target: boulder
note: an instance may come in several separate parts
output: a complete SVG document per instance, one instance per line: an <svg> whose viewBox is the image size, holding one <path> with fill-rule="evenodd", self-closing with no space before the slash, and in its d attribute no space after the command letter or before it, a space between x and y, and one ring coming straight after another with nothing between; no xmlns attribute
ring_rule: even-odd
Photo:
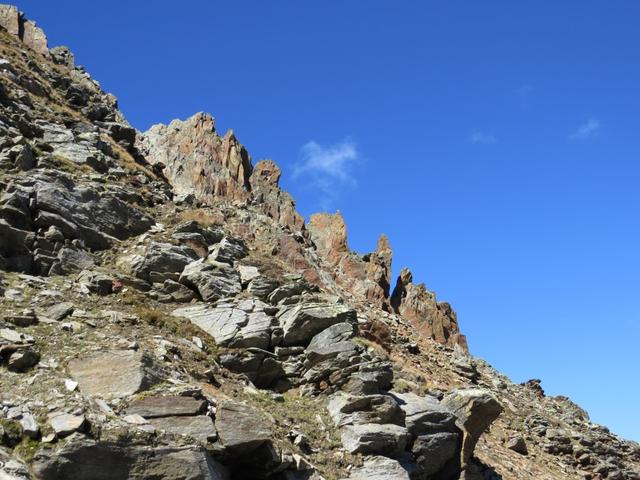
<svg viewBox="0 0 640 480"><path fill-rule="evenodd" d="M204 263L202 259L194 262L186 266L180 277L180 282L198 292L203 301L214 301L226 297L231 297L235 296L241 292L242 288L239 273L234 269L226 264L216 262L212 263Z"/></svg>
<svg viewBox="0 0 640 480"><path fill-rule="evenodd" d="M112 293L114 278L106 274L100 272L87 270L83 270L78 277L78 283L88 289L88 291L101 295L107 295Z"/></svg>
<svg viewBox="0 0 640 480"><path fill-rule="evenodd" d="M152 242L147 248L143 255L133 257L131 265L131 273L137 277L147 281L151 281L155 283L160 283L167 279L177 280L186 266L199 258L192 249L184 246L176 246L168 243Z"/></svg>
<svg viewBox="0 0 640 480"><path fill-rule="evenodd" d="M50 415L49 420L50 425L58 437L64 437L82 429L86 421L84 415L75 415L64 413L55 413Z"/></svg>
<svg viewBox="0 0 640 480"><path fill-rule="evenodd" d="M150 396L132 402L127 410L127 414L132 415L139 415L145 418L153 418L174 416L195 416L201 414L206 408L206 402L203 400L198 400L192 397L182 396Z"/></svg>
<svg viewBox="0 0 640 480"><path fill-rule="evenodd" d="M244 455L257 448L266 442L270 441L272 435L271 426L269 420L260 413L247 405L234 401L224 400L219 402L216 415L216 427L218 434L218 439L221 444L230 455Z"/></svg>
<svg viewBox="0 0 640 480"><path fill-rule="evenodd" d="M225 347L254 347L265 349L269 347L272 327L275 319L262 311L248 313L238 308L227 306L215 308L211 308L206 305L200 304L193 306L180 308L173 311L173 315L186 318L213 337L217 345Z"/></svg>
<svg viewBox="0 0 640 480"><path fill-rule="evenodd" d="M128 480L135 479L174 480L227 480L226 471L202 449L197 447L159 446L151 446L121 441L97 441L76 433L70 436L53 451L43 448L36 453L31 465L34 480L66 480L71 479L94 480Z"/></svg>
<svg viewBox="0 0 640 480"><path fill-rule="evenodd" d="M258 275L249 281L247 289L250 294L262 300L266 300L269 296L278 286L278 282L264 275Z"/></svg>
<svg viewBox="0 0 640 480"><path fill-rule="evenodd" d="M148 421L156 430L160 430L168 434L179 435L186 435L199 440L202 442L213 441L217 438L217 435L212 418L208 416L200 415L202 416L180 416L158 417L152 418Z"/></svg>
<svg viewBox="0 0 640 480"><path fill-rule="evenodd" d="M395 399L405 415L405 424L410 433L416 436L441 432L454 432L457 430L455 425L456 419L452 412L440 403L436 398L428 396L419 396L413 393L402 393L390 392L390 395Z"/></svg>
<svg viewBox="0 0 640 480"><path fill-rule="evenodd" d="M95 258L89 253L80 249L72 247L63 247L58 251L57 258L50 269L49 275L67 275L85 270L91 270L95 265Z"/></svg>
<svg viewBox="0 0 640 480"><path fill-rule="evenodd" d="M450 432L441 432L428 435L421 435L416 438L412 447L412 452L415 458L416 463L420 466L423 474L429 477L439 472L450 462L456 463L456 456L459 446L459 437L458 433Z"/></svg>
<svg viewBox="0 0 640 480"><path fill-rule="evenodd" d="M233 265L235 261L243 258L247 255L248 250L243 241L229 237L225 237L223 240L212 248L209 255L211 259L221 263L225 263L231 265Z"/></svg>
<svg viewBox="0 0 640 480"><path fill-rule="evenodd" d="M373 456L365 458L362 466L354 468L349 475L348 480L410 480L410 476L407 470L396 460L382 456Z"/></svg>
<svg viewBox="0 0 640 480"><path fill-rule="evenodd" d="M358 397L347 395L343 393L337 393L331 397L327 405L327 409L336 426L340 427L346 425L368 424L375 423L380 424L391 423L399 425L404 425L404 415L396 402L391 396L385 395L374 395Z"/></svg>
<svg viewBox="0 0 640 480"><path fill-rule="evenodd" d="M278 316L283 332L283 344L288 346L295 345L305 345L317 334L329 327L338 323L355 323L356 319L356 315L355 311L344 305L340 304L318 303L307 303L286 307L279 312Z"/></svg>
<svg viewBox="0 0 640 480"><path fill-rule="evenodd" d="M456 424L463 434L462 448L460 460L463 470L472 457L475 446L480 436L502 412L503 408L490 391L479 388L454 390L444 397L442 404L456 416Z"/></svg>
<svg viewBox="0 0 640 480"><path fill-rule="evenodd" d="M26 371L37 364L40 359L40 355L36 352L30 349L26 350L20 350L15 352L10 355L7 366L9 370L17 372L22 372Z"/></svg>
<svg viewBox="0 0 640 480"><path fill-rule="evenodd" d="M358 425L349 425L342 428L341 435L341 440L344 448L351 453L361 453L367 455L381 455L391 457L395 457L400 455L405 450L409 437L408 431L402 426L385 424L383 425L377 424L362 424Z"/></svg>
<svg viewBox="0 0 640 480"><path fill-rule="evenodd" d="M85 394L110 399L129 396L141 391L145 390L160 380L161 376L150 357L141 352L129 350L113 350L109 351L92 353L70 361L68 367L70 374L78 383L81 392Z"/></svg>

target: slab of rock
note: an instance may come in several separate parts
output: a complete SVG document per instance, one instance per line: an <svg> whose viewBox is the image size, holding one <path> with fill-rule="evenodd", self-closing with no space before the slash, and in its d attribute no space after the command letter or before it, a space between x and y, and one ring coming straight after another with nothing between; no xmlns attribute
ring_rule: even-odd
<svg viewBox="0 0 640 480"><path fill-rule="evenodd" d="M73 303L69 302L62 302L55 305L46 310L45 315L47 317L57 321L61 321L73 312L75 307Z"/></svg>
<svg viewBox="0 0 640 480"><path fill-rule="evenodd" d="M471 458L476 444L480 436L489 426L502 413L503 408L490 391L479 388L471 388L454 390L444 397L442 404L450 410L456 417L456 425L463 431L463 438L461 456L461 465L463 469L466 466Z"/></svg>
<svg viewBox="0 0 640 480"><path fill-rule="evenodd" d="M65 275L91 269L95 266L95 259L90 253L76 248L64 247L58 252L57 259L49 270L49 275Z"/></svg>
<svg viewBox="0 0 640 480"><path fill-rule="evenodd" d="M351 453L361 453L367 455L382 455L390 457L398 456L404 451L408 441L409 435L407 429L397 425L363 424L361 425L350 425L343 428L341 432L341 440L344 448Z"/></svg>
<svg viewBox="0 0 640 480"><path fill-rule="evenodd" d="M396 401L405 414L405 424L410 433L414 435L421 435L442 432L453 432L457 430L455 424L456 418L452 412L442 405L436 398L428 396L419 396L413 393L402 393L390 392L390 394Z"/></svg>
<svg viewBox="0 0 640 480"><path fill-rule="evenodd" d="M204 263L202 259L186 266L181 275L179 281L198 292L201 298L205 301L213 301L223 298L237 296L242 290L240 277L237 271L227 264L215 262L216 263Z"/></svg>
<svg viewBox="0 0 640 480"><path fill-rule="evenodd" d="M177 246L166 243L153 242L147 248L144 255L135 256L132 260L131 267L131 271L135 276L144 280L160 283L167 279L176 280L187 265L199 258L191 248L181 246ZM149 276L153 276L152 280Z"/></svg>
<svg viewBox="0 0 640 480"><path fill-rule="evenodd" d="M264 349L269 347L274 318L261 311L248 313L238 308L224 306L216 308L211 308L203 304L175 309L172 315L186 318L212 336L215 340L217 345L225 347L243 348L254 347Z"/></svg>
<svg viewBox="0 0 640 480"><path fill-rule="evenodd" d="M54 431L60 438L82 429L86 421L84 415L75 415L64 413L57 414L52 414L49 419L49 423Z"/></svg>
<svg viewBox="0 0 640 480"><path fill-rule="evenodd" d="M190 436L204 442L209 441L213 441L217 438L217 434L212 417L202 415L200 416L175 416L150 418L149 422L155 429L164 431L165 433L177 435L185 435Z"/></svg>
<svg viewBox="0 0 640 480"><path fill-rule="evenodd" d="M507 448L513 451L522 455L528 455L528 450L526 442L523 437L517 436L518 437L513 437L508 440L505 445Z"/></svg>
<svg viewBox="0 0 640 480"><path fill-rule="evenodd" d="M128 415L136 414L146 418L151 418L175 416L195 416L200 414L206 409L206 402L203 400L198 400L192 397L180 396L151 396L132 402L127 410Z"/></svg>
<svg viewBox="0 0 640 480"><path fill-rule="evenodd" d="M458 433L448 432L441 432L428 435L422 435L417 437L413 444L412 449L416 462L421 468L422 473L428 477L437 473L443 469L449 462L455 462L458 451L459 437Z"/></svg>
<svg viewBox="0 0 640 480"><path fill-rule="evenodd" d="M111 351L93 353L70 361L68 368L71 375L78 383L82 393L107 399L125 397L147 389L155 383L160 380L160 375L150 358L142 352L129 350L115 350Z"/></svg>
<svg viewBox="0 0 640 480"><path fill-rule="evenodd" d="M317 303L307 303L284 308L277 314L283 331L283 343L285 346L298 345L305 345L317 334L329 327L338 323L354 323L356 319L356 312L345 305L339 304Z"/></svg>
<svg viewBox="0 0 640 480"><path fill-rule="evenodd" d="M43 449L37 452L31 465L34 480L67 480L71 479L94 480L130 480L139 478L165 480L227 480L224 469L201 448L193 447L161 446L155 447L127 442L105 441L96 441L77 433L69 436L66 441L58 446L53 453L49 450Z"/></svg>
<svg viewBox="0 0 640 480"><path fill-rule="evenodd" d="M218 434L219 441L231 455L241 454L245 454L255 449L271 439L272 434L270 421L260 413L247 405L235 401L223 400L218 405L216 415L216 427Z"/></svg>
<svg viewBox="0 0 640 480"><path fill-rule="evenodd" d="M209 257L213 260L231 265L233 265L234 261L244 258L249 251L242 240L229 237L225 237L221 242L216 245L211 249Z"/></svg>
<svg viewBox="0 0 640 480"><path fill-rule="evenodd" d="M34 366L38 363L40 359L40 355L36 352L32 350L28 349L29 350L20 350L13 353L10 355L8 363L8 369L12 371L19 372L23 372L29 369Z"/></svg>
<svg viewBox="0 0 640 480"><path fill-rule="evenodd" d="M327 405L327 409L336 426L340 427L346 425L368 424L375 423L380 424L391 423L399 425L404 425L404 415L396 402L391 396L385 395L374 395L358 397L348 395L341 393L337 393L331 397Z"/></svg>
<svg viewBox="0 0 640 480"><path fill-rule="evenodd" d="M249 293L258 298L265 300L279 285L277 281L268 277L264 275L258 275L249 282L247 289Z"/></svg>
<svg viewBox="0 0 640 480"><path fill-rule="evenodd" d="M91 292L101 295L107 295L112 292L114 279L110 276L100 272L84 270L78 275L78 283L86 288Z"/></svg>
<svg viewBox="0 0 640 480"><path fill-rule="evenodd" d="M409 474L398 461L393 459L381 456L366 457L362 466L353 469L347 480L410 480Z"/></svg>

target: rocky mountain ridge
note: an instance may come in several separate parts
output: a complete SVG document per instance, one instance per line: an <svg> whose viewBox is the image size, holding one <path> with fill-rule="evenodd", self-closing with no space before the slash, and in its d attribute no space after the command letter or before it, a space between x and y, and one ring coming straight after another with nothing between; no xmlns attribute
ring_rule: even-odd
<svg viewBox="0 0 640 480"><path fill-rule="evenodd" d="M3 313L0 322L0 479L490 479L640 479L640 448L589 422L588 414L564 397L545 397L538 380L517 386L483 361L470 356L453 309L421 285L414 284L410 270L404 269L395 283L391 277L392 252L387 237L381 236L375 252L361 256L349 250L344 219L338 214L317 214L305 224L290 196L279 187L280 169L271 159L255 163L233 133L217 134L212 116L202 113L137 133L118 110L116 98L102 91L64 46L48 50L45 34L13 6L0 5L0 301Z"/></svg>

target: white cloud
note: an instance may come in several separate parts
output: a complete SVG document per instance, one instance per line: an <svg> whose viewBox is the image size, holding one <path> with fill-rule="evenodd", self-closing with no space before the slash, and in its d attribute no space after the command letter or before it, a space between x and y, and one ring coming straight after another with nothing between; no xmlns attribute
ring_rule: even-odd
<svg viewBox="0 0 640 480"><path fill-rule="evenodd" d="M592 136L600 129L601 125L599 121L594 118L592 118L587 121L578 127L576 131L570 135L569 134L569 139L574 140L586 139Z"/></svg>
<svg viewBox="0 0 640 480"><path fill-rule="evenodd" d="M481 144L488 145L497 143L497 138L492 134L480 131L473 131L469 137L469 142L476 144Z"/></svg>
<svg viewBox="0 0 640 480"><path fill-rule="evenodd" d="M357 184L351 170L360 160L360 155L354 142L348 138L340 142L327 146L323 146L312 140L303 145L300 150L300 160L294 167L293 174L294 178L301 177L307 177L311 179L311 184L323 193L322 197L318 199L323 209L328 210L337 199L340 189L346 187L353 187Z"/></svg>

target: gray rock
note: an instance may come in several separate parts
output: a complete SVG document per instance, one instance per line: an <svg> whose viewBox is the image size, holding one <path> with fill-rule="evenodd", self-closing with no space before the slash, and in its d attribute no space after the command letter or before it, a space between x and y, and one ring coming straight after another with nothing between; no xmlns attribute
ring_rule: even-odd
<svg viewBox="0 0 640 480"><path fill-rule="evenodd" d="M40 356L37 352L30 350L20 350L12 353L10 357L7 365L9 370L17 372L23 372L29 369L34 366L40 361Z"/></svg>
<svg viewBox="0 0 640 480"><path fill-rule="evenodd" d="M270 422L259 412L244 404L233 401L223 400L218 405L216 416L216 426L220 443L230 455L243 455L270 441L272 434Z"/></svg>
<svg viewBox="0 0 640 480"><path fill-rule="evenodd" d="M210 252L210 258L218 262L233 265L234 261L244 258L249 251L242 240L230 237L224 237L222 241L213 247Z"/></svg>
<svg viewBox="0 0 640 480"><path fill-rule="evenodd" d="M23 434L33 439L37 439L40 433L40 429L36 419L31 413L24 413L20 419L20 423L22 427Z"/></svg>
<svg viewBox="0 0 640 480"><path fill-rule="evenodd" d="M86 421L84 415L75 415L64 413L51 414L49 418L49 423L57 436L62 437L69 435L72 433L82 429Z"/></svg>
<svg viewBox="0 0 640 480"><path fill-rule="evenodd" d="M169 301L179 303L187 303L196 298L196 294L190 289L186 286L172 280L168 279L164 281L162 289L159 291L164 295L169 297Z"/></svg>
<svg viewBox="0 0 640 480"><path fill-rule="evenodd" d="M337 393L331 397L327 405L327 409L336 426L340 427L347 425L368 424L375 423L380 424L391 423L399 425L404 425L404 415L396 402L391 396L383 395L375 395L359 397L350 396L343 393Z"/></svg>
<svg viewBox="0 0 640 480"><path fill-rule="evenodd" d="M415 457L416 462L422 467L422 473L428 477L437 473L450 462L456 463L458 450L459 434L451 432L441 432L428 435L422 435L417 437L413 444L412 451Z"/></svg>
<svg viewBox="0 0 640 480"><path fill-rule="evenodd" d="M173 310L173 315L187 318L214 338L217 345L227 347L254 347L265 349L269 347L272 326L274 319L261 311L249 313L234 307L224 307L212 308L202 304Z"/></svg>
<svg viewBox="0 0 640 480"><path fill-rule="evenodd" d="M450 410L456 417L456 425L463 431L463 439L460 464L463 469L465 468L472 456L476 444L480 436L499 415L503 410L501 405L490 391L478 388L473 388L469 389L464 389L454 390L444 397L442 404Z"/></svg>
<svg viewBox="0 0 640 480"><path fill-rule="evenodd" d="M403 427L396 425L363 424L361 425L351 425L343 427L341 434L341 440L344 448L351 453L361 453L367 455L382 455L392 457L399 456L405 449L409 436L408 431Z"/></svg>
<svg viewBox="0 0 640 480"><path fill-rule="evenodd" d="M186 435L197 439L203 442L216 440L217 436L213 421L210 416L176 416L174 417L160 417L152 418L148 421L155 429L164 431L165 433L177 435Z"/></svg>
<svg viewBox="0 0 640 480"><path fill-rule="evenodd" d="M101 272L87 270L83 270L78 277L78 283L86 288L91 292L101 295L106 295L112 293L114 278Z"/></svg>
<svg viewBox="0 0 640 480"><path fill-rule="evenodd" d="M160 380L161 376L151 360L145 353L129 350L115 350L103 352L97 352L70 361L68 367L70 374L78 382L81 393L109 399L125 397L147 389L155 383Z"/></svg>
<svg viewBox="0 0 640 480"><path fill-rule="evenodd" d="M396 401L405 414L405 424L408 430L414 435L421 435L442 432L455 432L456 428L455 424L456 418L453 413L441 404L436 398L427 396L422 397L412 393L401 393L391 392L390 394Z"/></svg>
<svg viewBox="0 0 640 480"><path fill-rule="evenodd" d="M85 270L91 270L95 265L95 259L90 253L76 248L68 247L62 247L58 253L56 262L52 266L49 272L50 275L67 275Z"/></svg>
<svg viewBox="0 0 640 480"><path fill-rule="evenodd" d="M177 246L165 243L152 242L147 248L143 256L136 256L133 260L131 267L132 273L137 277L149 281L151 272L155 273L153 282L161 282L167 279L177 280L180 274L186 266L198 258L194 251L190 248L182 246Z"/></svg>
<svg viewBox="0 0 640 480"><path fill-rule="evenodd" d="M505 447L513 451L522 455L528 455L528 450L526 442L523 437L517 436L511 438L506 442Z"/></svg>
<svg viewBox="0 0 640 480"><path fill-rule="evenodd" d="M279 287L272 291L272 293L268 295L268 300L270 303L275 305L288 298L302 294L304 292L317 291L317 287L316 289L304 281L299 281L291 283Z"/></svg>
<svg viewBox="0 0 640 480"><path fill-rule="evenodd" d="M195 416L204 412L207 403L203 400L198 400L192 397L180 396L151 396L132 402L127 410L127 414L132 415L139 415L145 418L188 416Z"/></svg>
<svg viewBox="0 0 640 480"><path fill-rule="evenodd" d="M66 480L71 479L94 480L123 480L142 479L167 480L227 480L226 471L201 448L193 447L161 446L155 447L124 442L96 441L79 434L73 434L52 453L45 449L40 450L32 460L33 480Z"/></svg>
<svg viewBox="0 0 640 480"><path fill-rule="evenodd" d="M392 459L382 456L373 456L371 457L366 457L362 466L353 469L348 478L350 480L410 480L409 474L397 460Z"/></svg>
<svg viewBox="0 0 640 480"><path fill-rule="evenodd" d="M258 275L249 282L247 289L252 295L263 300L267 299L267 298L278 286L278 282L264 275Z"/></svg>
<svg viewBox="0 0 640 480"><path fill-rule="evenodd" d="M57 321L61 321L73 312L75 307L73 303L67 302L63 302L53 306L46 310L45 315L47 317Z"/></svg>
<svg viewBox="0 0 640 480"><path fill-rule="evenodd" d="M285 346L298 345L305 345L317 334L329 327L338 323L353 323L356 319L355 311L344 305L339 304L317 303L308 303L284 308L277 314L283 331L283 343Z"/></svg>
<svg viewBox="0 0 640 480"><path fill-rule="evenodd" d="M242 288L239 275L235 269L223 263L204 263L201 259L188 265L184 270L180 277L180 282L197 291L204 301L212 301L227 297L233 297L241 292Z"/></svg>
<svg viewBox="0 0 640 480"><path fill-rule="evenodd" d="M279 361L272 357L273 354L267 351L255 348L246 349L237 349L229 350L220 356L220 362L223 366L231 371L244 374L253 384L259 388L268 388L278 379L286 375L284 367Z"/></svg>

